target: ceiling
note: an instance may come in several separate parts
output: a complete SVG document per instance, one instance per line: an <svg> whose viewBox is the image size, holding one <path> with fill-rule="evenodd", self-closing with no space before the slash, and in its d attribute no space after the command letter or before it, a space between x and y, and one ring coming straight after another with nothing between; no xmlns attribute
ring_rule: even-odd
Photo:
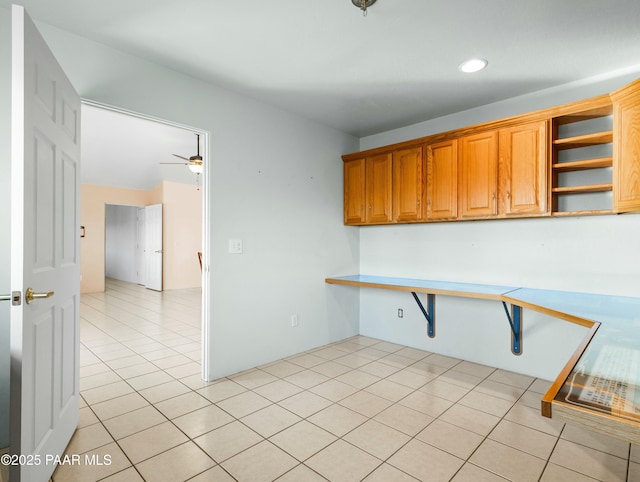
<svg viewBox="0 0 640 482"><path fill-rule="evenodd" d="M33 18L297 114L358 137L362 137L569 82L624 69L640 70L640 0L377 0L365 16L348 0L279 0L272 2L257 0L21 0ZM162 180L197 184L197 177L182 165L163 165L159 162L180 162L172 153L189 157L197 152L194 132L85 105L82 113L83 147L82 182L150 190ZM472 56L488 59L488 68L476 74L463 74L457 67ZM13 0L0 0L0 5L8 8Z"/></svg>
<svg viewBox="0 0 640 482"><path fill-rule="evenodd" d="M82 159L81 176L82 183L137 189L152 189L162 181L168 181L193 184L195 189L202 181L184 165L184 161L171 155L177 154L187 158L197 154L197 137L193 131L91 105L83 104L81 113L82 131L81 155ZM204 150L204 140L201 136L200 143L201 155ZM160 164L166 162L179 164Z"/></svg>
<svg viewBox="0 0 640 482"><path fill-rule="evenodd" d="M640 65L640 0L377 0L365 18L350 0L279 0L275 1L251 0L21 0L33 18L290 111L360 137L596 75ZM484 57L490 62L488 68L476 74L464 74L457 69L460 63L472 57ZM0 6L9 6L12 0L0 0Z"/></svg>

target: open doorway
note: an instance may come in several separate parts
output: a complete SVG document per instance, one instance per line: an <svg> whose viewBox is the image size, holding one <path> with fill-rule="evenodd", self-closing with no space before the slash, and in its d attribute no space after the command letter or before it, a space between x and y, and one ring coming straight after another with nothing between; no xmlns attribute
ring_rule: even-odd
<svg viewBox="0 0 640 482"><path fill-rule="evenodd" d="M141 285L146 287L145 264L145 207L113 204L107 204L105 210L105 278L118 280Z"/></svg>
<svg viewBox="0 0 640 482"><path fill-rule="evenodd" d="M112 279L137 284L156 291L163 291L163 231L163 204L156 204L148 206L134 206L114 204L107 204L105 208L105 279ZM195 272L195 261L192 266L180 266L177 270L186 272L179 281L172 280L168 289L193 288L201 288L201 280L200 271ZM183 242L181 248L196 254L201 252L201 223L199 216L195 216L189 229L183 230L188 243ZM167 252L172 256L170 265L175 271L174 249ZM176 221L172 218L167 229L176 230ZM200 200L199 199L186 200L187 205ZM184 221L177 223L184 226Z"/></svg>
<svg viewBox="0 0 640 482"><path fill-rule="evenodd" d="M81 290L84 294L126 290L127 283L146 285L168 298L171 291L197 289L199 293L200 331L204 335L208 318L206 233L207 219L207 169L208 133L197 129L83 100L82 111L82 130L81 211L84 236L81 247ZM160 257L163 267L160 272L160 282L150 286L148 278L148 259L141 261L140 246L141 236L139 218L145 216L144 209L154 205L162 207L161 245L145 253L147 258L153 254ZM182 158L189 158L197 149L203 160L202 173L194 172ZM207 336L201 336L200 360L202 367L202 377L206 379ZM119 244L110 248L108 237L120 236ZM123 248L124 238L136 239L133 244ZM120 224L114 231L112 223L114 214ZM109 278L126 283L109 283ZM131 225L131 232L127 231L124 225ZM126 213L126 206L134 210Z"/></svg>

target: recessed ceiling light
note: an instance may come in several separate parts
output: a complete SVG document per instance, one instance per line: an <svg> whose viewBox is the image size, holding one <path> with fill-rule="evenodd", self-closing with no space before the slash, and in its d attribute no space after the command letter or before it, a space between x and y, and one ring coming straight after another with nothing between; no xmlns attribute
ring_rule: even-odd
<svg viewBox="0 0 640 482"><path fill-rule="evenodd" d="M485 68L488 64L487 60L483 59L472 59L463 63L459 66L459 70L466 73L472 73L477 72Z"/></svg>

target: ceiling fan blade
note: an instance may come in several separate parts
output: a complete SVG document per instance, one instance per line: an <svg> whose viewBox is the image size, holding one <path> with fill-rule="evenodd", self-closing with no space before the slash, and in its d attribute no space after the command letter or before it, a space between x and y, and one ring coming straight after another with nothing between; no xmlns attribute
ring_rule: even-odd
<svg viewBox="0 0 640 482"><path fill-rule="evenodd" d="M187 165L190 163L174 162L161 162L158 164L173 165Z"/></svg>
<svg viewBox="0 0 640 482"><path fill-rule="evenodd" d="M172 155L181 159L184 159L186 161L190 161L190 159L183 156L177 155L178 154L174 154Z"/></svg>

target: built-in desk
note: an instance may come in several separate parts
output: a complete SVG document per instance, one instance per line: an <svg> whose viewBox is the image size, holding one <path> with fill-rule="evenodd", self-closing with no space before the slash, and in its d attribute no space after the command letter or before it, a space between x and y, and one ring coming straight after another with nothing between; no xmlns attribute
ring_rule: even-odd
<svg viewBox="0 0 640 482"><path fill-rule="evenodd" d="M525 306L539 306L538 312L549 308L560 313L565 320L565 315L591 321L591 329L573 356L542 400L542 414L549 417L558 417L584 425L594 430L640 444L640 298L526 289L521 289L512 294Z"/></svg>
<svg viewBox="0 0 640 482"><path fill-rule="evenodd" d="M505 294L517 289L515 287L429 280L362 275L351 275L342 277L328 278L324 281L330 284L337 284L404 291L411 292L427 322L427 333L430 338L435 337L436 318L435 313L435 295L444 295L470 298L494 300L501 301L505 309L505 313L512 332L512 352L516 355L521 354L522 343L521 318L521 307L512 304L512 311L509 311L503 298ZM416 293L427 293L427 309L424 306Z"/></svg>
<svg viewBox="0 0 640 482"><path fill-rule="evenodd" d="M326 283L405 291L411 292L427 320L429 336L435 336L435 294L502 301L512 332L512 352L517 355L521 352L521 310L530 309L587 327L589 331L574 354L543 398L541 404L543 416L565 419L640 445L640 298L625 297L489 285L361 275L326 278ZM424 308L416 293L427 293L428 309ZM506 307L511 304L511 313Z"/></svg>

